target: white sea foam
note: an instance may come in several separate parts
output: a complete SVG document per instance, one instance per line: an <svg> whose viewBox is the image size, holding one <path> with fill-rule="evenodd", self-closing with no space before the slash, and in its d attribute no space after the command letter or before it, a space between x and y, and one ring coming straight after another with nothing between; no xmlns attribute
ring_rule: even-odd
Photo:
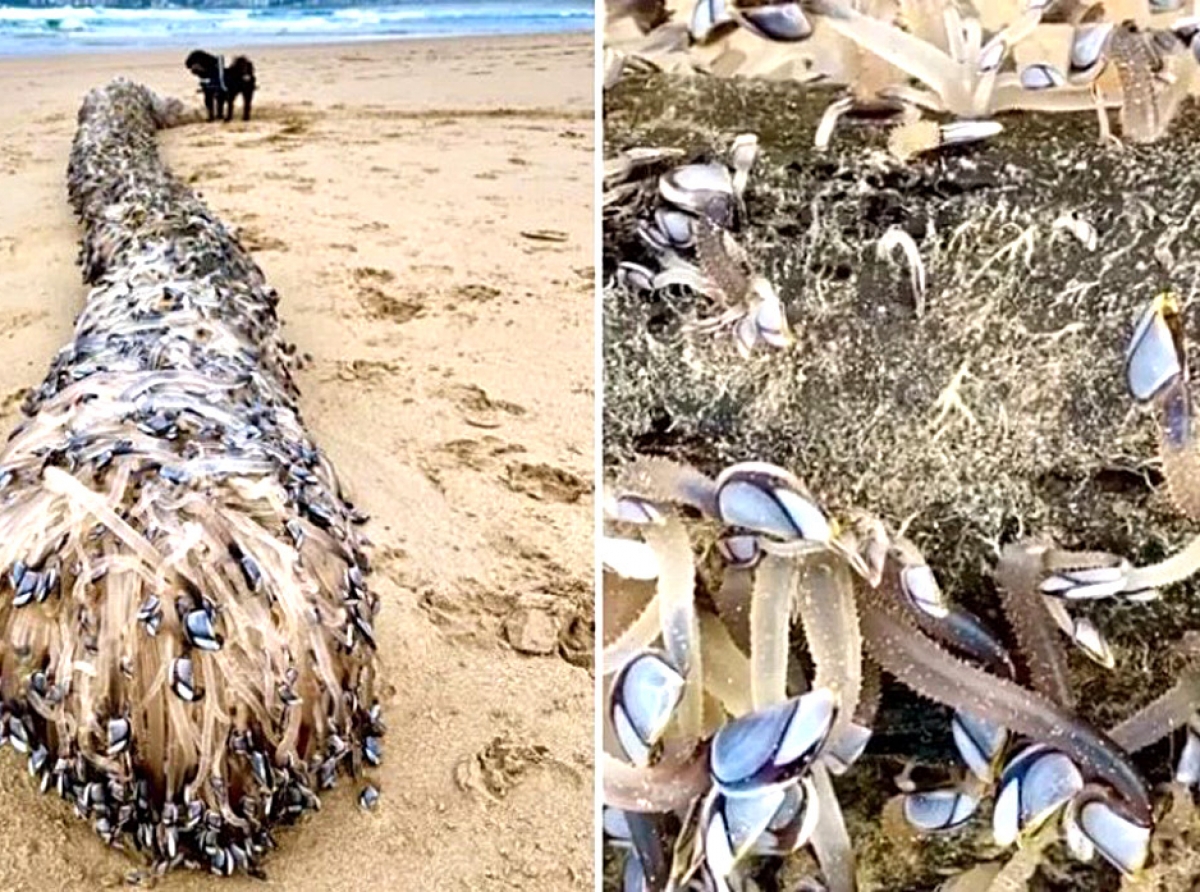
<svg viewBox="0 0 1200 892"><path fill-rule="evenodd" d="M204 45L219 49L219 42L235 42L239 46L267 43L556 32L592 29L593 11L591 0L536 0L514 3L504 0L419 0L410 2L318 8L280 5L227 8L188 8L184 5L154 9L127 9L105 6L58 6L36 7L0 4L0 55L111 48Z"/></svg>

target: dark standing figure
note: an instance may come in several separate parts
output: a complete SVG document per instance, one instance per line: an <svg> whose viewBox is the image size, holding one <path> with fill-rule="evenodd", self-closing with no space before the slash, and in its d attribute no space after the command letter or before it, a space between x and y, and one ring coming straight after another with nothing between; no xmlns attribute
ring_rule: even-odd
<svg viewBox="0 0 1200 892"><path fill-rule="evenodd" d="M243 102L243 121L250 121L252 97L256 87L254 64L244 56L238 56L226 67L223 56L216 56L201 50L194 50L187 58L185 64L188 70L200 80L209 122L213 121L215 117L221 117L226 122L232 120L234 101L240 94Z"/></svg>

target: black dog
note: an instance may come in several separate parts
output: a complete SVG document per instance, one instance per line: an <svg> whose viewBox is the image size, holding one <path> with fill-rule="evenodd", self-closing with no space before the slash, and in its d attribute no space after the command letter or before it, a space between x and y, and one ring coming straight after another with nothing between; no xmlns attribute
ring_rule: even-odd
<svg viewBox="0 0 1200 892"><path fill-rule="evenodd" d="M225 65L223 56L215 56L201 50L196 50L188 55L185 64L188 70L200 80L209 122L213 121L215 117L221 117L226 123L232 120L234 101L239 94L243 101L243 121L250 121L251 104L256 85L254 64L244 56L236 56L230 65Z"/></svg>

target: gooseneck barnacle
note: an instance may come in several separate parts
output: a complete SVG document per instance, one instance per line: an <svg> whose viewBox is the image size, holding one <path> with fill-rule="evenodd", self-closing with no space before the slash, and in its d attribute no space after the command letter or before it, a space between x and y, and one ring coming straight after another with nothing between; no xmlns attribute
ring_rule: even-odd
<svg viewBox="0 0 1200 892"><path fill-rule="evenodd" d="M862 625L867 649L885 670L922 695L957 709L972 712L1035 740L1055 746L1071 756L1088 775L1109 783L1125 797L1136 815L1148 824L1152 815L1146 784L1120 748L1086 723L1047 698L955 658L922 634L897 605L899 594L899 568L894 565L886 569L880 588L862 590Z"/></svg>
<svg viewBox="0 0 1200 892"><path fill-rule="evenodd" d="M610 27L605 39L619 60L627 54L664 69L844 84L848 94L833 101L816 129L815 146L826 148L839 119L851 111L891 111L900 124L893 145L900 159L947 144L991 138L1002 129L991 117L1014 110L1056 113L1097 112L1102 140L1111 140L1107 110L1117 109L1124 139L1144 144L1162 138L1195 82L1200 55L1195 13L1181 4L1165 5L1157 0L1112 3L995 3L970 5L952 0L773 0L767 3L732 0L697 0L684 4L682 21L659 20L639 33ZM914 120L924 110L958 117L957 131ZM607 84L620 79L618 64Z"/></svg>
<svg viewBox="0 0 1200 892"><path fill-rule="evenodd" d="M1126 751L1136 752L1154 744L1177 729L1187 725L1200 709L1200 633L1190 632L1183 637L1182 655L1186 662L1174 685L1133 715L1109 729L1109 737Z"/></svg>
<svg viewBox="0 0 1200 892"><path fill-rule="evenodd" d="M996 578L1006 617L1024 655L1031 687L1054 702L1072 708L1074 699L1070 684L1066 654L1058 636L1058 631L1045 604L1045 596L1037 590L1043 575L1041 557L1053 545L1049 543L1023 542L1007 546L1000 556L996 571Z"/></svg>
<svg viewBox="0 0 1200 892"><path fill-rule="evenodd" d="M1111 553L1061 550L1048 539L1024 539L1001 548L994 576L1015 647L1012 655L984 623L946 598L919 548L861 511L850 512L845 523L830 516L793 473L762 461L734 464L713 477L663 459L639 459L627 468L608 502L613 541L634 533L610 553L606 583L616 597L653 582L653 594L605 647L610 709L604 784L606 803L621 810L675 814L685 827L658 841L675 852L671 882L681 888L693 879L725 889L748 859L811 846L830 891L855 889L854 849L829 775L853 770L869 743L877 705L879 668L926 698L954 708L953 738L971 774L947 788L906 793L902 816L922 833L949 832L971 821L983 800L993 795L992 830L1001 847L1023 840L1023 848L995 873L990 889L1024 881L1036 870L1041 850L1061 834L1079 860L1099 855L1127 875L1138 874L1150 856L1154 827L1152 795L1130 756L1183 727L1189 729L1176 774L1178 785L1200 781L1200 648L1193 633L1184 637L1183 667L1172 686L1103 733L1072 711L1075 699L1060 630L1103 666L1116 661L1093 622L1068 610L1082 602L1118 597L1135 605L1196 570L1195 542L1159 564L1139 568ZM1153 301L1136 323L1126 362L1126 382L1134 398L1158 406L1165 476L1173 494L1190 483L1178 469L1194 446L1181 315L1173 298ZM803 635L813 664L812 687L793 655L792 633Z"/></svg>
<svg viewBox="0 0 1200 892"><path fill-rule="evenodd" d="M656 560L630 564L656 570L654 595L605 649L610 747L603 762L605 803L632 812L673 812L685 825L676 840L674 883L702 877L724 889L747 858L809 844L831 891L855 889L853 847L829 775L850 770L867 745L879 692L864 657L922 695L956 709L955 738L977 778L965 788L911 794L904 813L918 827L934 833L968 821L993 781L990 767L1012 732L1033 742L1005 768L996 801L1006 817L998 841L1027 835L1067 806L1062 826L1073 837L1125 870L1136 870L1153 821L1147 785L1129 759L1128 747L1185 722L1194 687L1190 677L1108 737L1071 712L1072 693L1060 668L1055 627L1038 587L1048 567L1063 571L1044 543L1007 548L997 571L1016 627L1019 658L1016 662L978 619L947 601L919 550L858 511L845 526L828 517L795 475L760 461L733 465L714 477L662 459L642 459L628 466L608 503L614 528L635 532ZM724 564L711 609L695 597L699 567L693 554L694 524ZM806 641L815 671L812 690L791 653L793 617ZM1066 772L1064 791L1047 800L1036 779ZM674 505L700 513L699 521L684 520Z"/></svg>

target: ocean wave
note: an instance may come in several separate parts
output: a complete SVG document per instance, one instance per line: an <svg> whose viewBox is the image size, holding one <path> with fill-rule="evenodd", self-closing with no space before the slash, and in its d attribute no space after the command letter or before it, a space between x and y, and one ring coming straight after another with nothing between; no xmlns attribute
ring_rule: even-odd
<svg viewBox="0 0 1200 892"><path fill-rule="evenodd" d="M586 0L535 0L518 4L496 0L429 0L345 6L331 3L320 7L280 4L270 6L182 7L135 9L107 6L56 6L0 5L0 54L91 47L146 47L200 41L215 34L242 44L311 39L333 40L384 37L459 36L587 30L593 25L593 6Z"/></svg>

